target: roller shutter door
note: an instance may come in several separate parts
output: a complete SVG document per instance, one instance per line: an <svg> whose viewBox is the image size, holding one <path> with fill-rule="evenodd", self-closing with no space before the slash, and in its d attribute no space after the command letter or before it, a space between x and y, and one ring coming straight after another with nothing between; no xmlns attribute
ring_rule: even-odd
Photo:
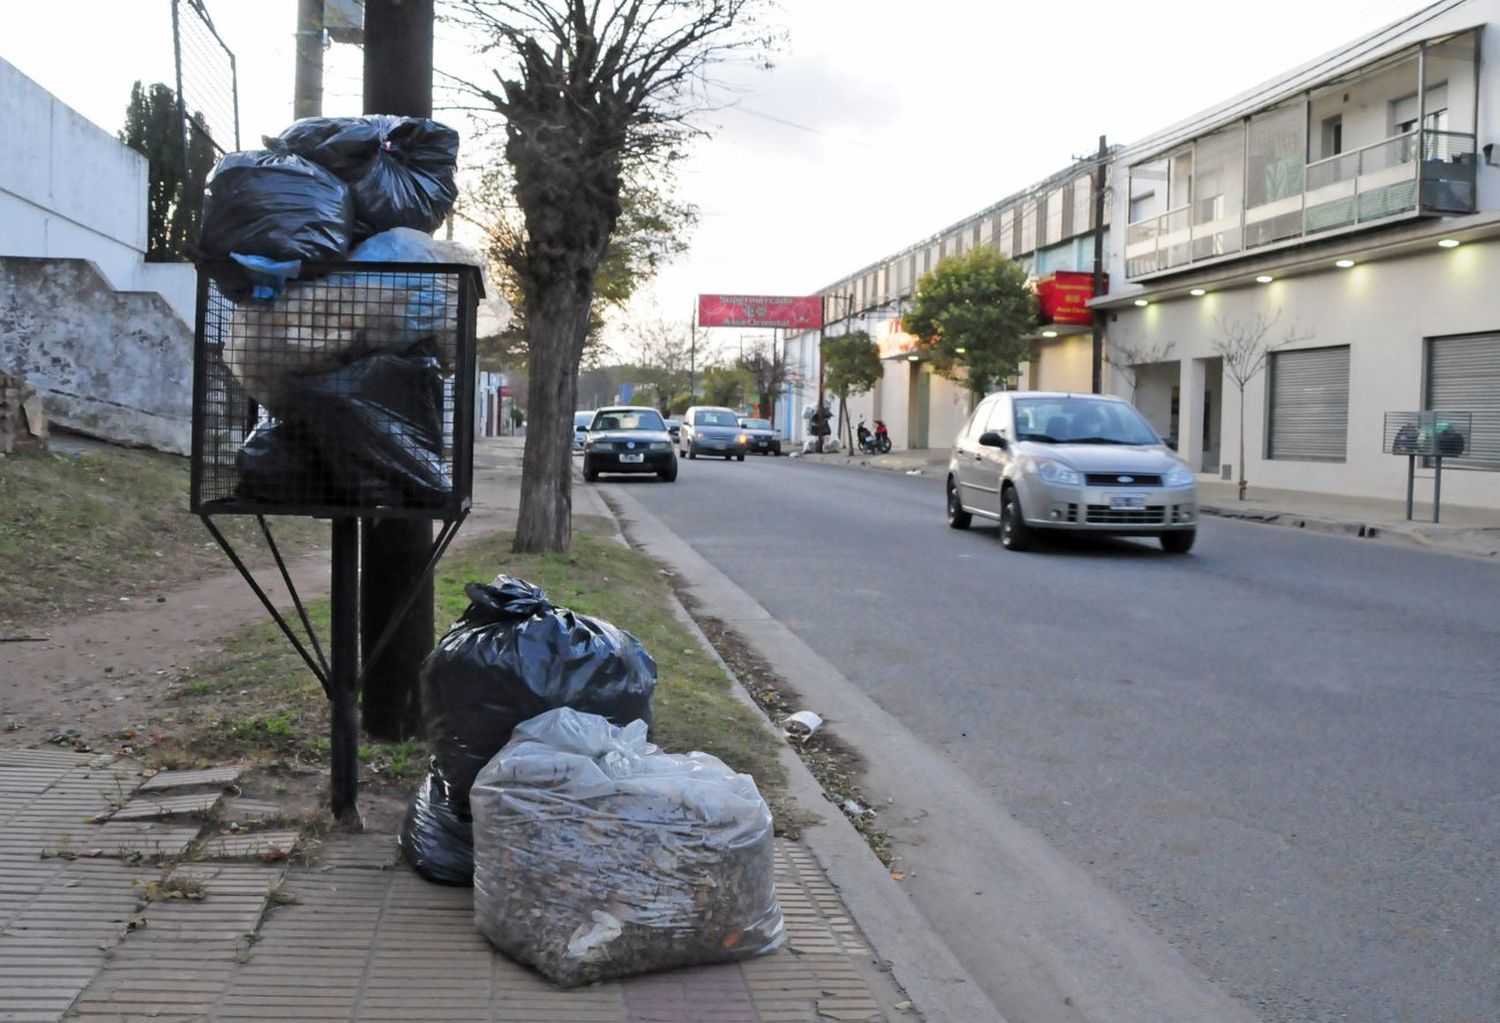
<svg viewBox="0 0 1500 1023"><path fill-rule="evenodd" d="M1270 365L1270 424L1268 457L1275 459L1343 462L1347 455L1350 347L1335 347L1272 353Z"/></svg>
<svg viewBox="0 0 1500 1023"><path fill-rule="evenodd" d="M1472 445L1466 457L1444 458L1444 467L1500 470L1500 334L1472 336L1428 340L1426 409L1443 411L1466 411L1472 413Z"/></svg>

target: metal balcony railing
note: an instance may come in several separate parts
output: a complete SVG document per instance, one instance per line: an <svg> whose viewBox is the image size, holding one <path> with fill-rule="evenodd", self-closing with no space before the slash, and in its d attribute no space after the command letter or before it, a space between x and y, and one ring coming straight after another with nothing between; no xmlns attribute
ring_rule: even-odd
<svg viewBox="0 0 1500 1023"><path fill-rule="evenodd" d="M1200 197L1191 204L1127 226L1126 237L1127 277L1139 277L1182 265L1354 225L1373 223L1415 211L1426 213L1470 213L1475 211L1476 140L1474 134L1426 129L1414 131L1305 165L1302 190L1240 210L1227 210L1224 196Z"/></svg>

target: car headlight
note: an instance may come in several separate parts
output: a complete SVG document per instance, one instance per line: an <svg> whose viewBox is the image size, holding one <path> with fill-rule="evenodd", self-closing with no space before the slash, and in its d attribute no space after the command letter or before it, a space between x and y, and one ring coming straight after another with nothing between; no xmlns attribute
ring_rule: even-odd
<svg viewBox="0 0 1500 1023"><path fill-rule="evenodd" d="M649 445L649 449L655 451L662 451L670 449L670 444L666 442L651 442Z"/></svg>
<svg viewBox="0 0 1500 1023"><path fill-rule="evenodd" d="M740 434L737 438L737 443L742 444L748 443L748 438L746 434Z"/></svg>
<svg viewBox="0 0 1500 1023"><path fill-rule="evenodd" d="M701 431L696 431L693 436L695 440L696 439L700 440L704 439L704 433Z"/></svg>
<svg viewBox="0 0 1500 1023"><path fill-rule="evenodd" d="M1084 481L1082 475L1072 468L1060 462L1049 460L1038 460L1036 464L1038 468L1038 474L1042 480L1051 484L1071 486L1082 486Z"/></svg>
<svg viewBox="0 0 1500 1023"><path fill-rule="evenodd" d="M1196 478L1194 473L1186 466L1179 465L1168 471L1164 477L1164 484L1168 487L1180 487L1193 484Z"/></svg>

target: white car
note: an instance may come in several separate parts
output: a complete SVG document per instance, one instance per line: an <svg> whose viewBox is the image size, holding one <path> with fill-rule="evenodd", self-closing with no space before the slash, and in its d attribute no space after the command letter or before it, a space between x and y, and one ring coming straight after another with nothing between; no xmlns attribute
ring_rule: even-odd
<svg viewBox="0 0 1500 1023"><path fill-rule="evenodd" d="M588 429L596 412L591 411L575 411L573 419L573 454L580 455L584 453Z"/></svg>

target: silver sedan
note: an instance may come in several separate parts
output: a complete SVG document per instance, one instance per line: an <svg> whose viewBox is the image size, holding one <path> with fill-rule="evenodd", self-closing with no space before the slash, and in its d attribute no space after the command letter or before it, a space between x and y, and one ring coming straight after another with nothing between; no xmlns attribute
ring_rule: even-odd
<svg viewBox="0 0 1500 1023"><path fill-rule="evenodd" d="M998 521L1004 547L1020 551L1032 545L1038 530L1074 531L1158 537L1166 552L1187 553L1197 536L1196 476L1129 403L1114 397L1040 392L998 392L983 399L955 441L947 482L947 519L952 528L966 529L975 515Z"/></svg>

